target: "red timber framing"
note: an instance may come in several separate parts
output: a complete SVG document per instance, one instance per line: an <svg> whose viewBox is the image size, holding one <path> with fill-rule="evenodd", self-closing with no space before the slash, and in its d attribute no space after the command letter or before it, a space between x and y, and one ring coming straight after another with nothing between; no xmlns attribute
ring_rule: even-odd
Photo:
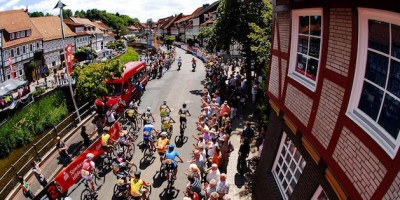
<svg viewBox="0 0 400 200"><path fill-rule="evenodd" d="M322 1L307 1L295 3L294 1L288 0L288 5L276 5L276 1L274 1L273 28L271 40L272 44L270 59L270 67L272 63L272 57L275 56L279 59L277 65L279 72L279 92L278 97L267 91L270 100L275 103L284 114L296 125L298 129L317 151L318 153L332 171L348 194L353 199L363 199L357 190L345 173L333 158L334 151L337 146L343 128L346 127L363 143L368 147L371 152L375 155L387 170L387 172L371 198L374 199L382 199L392 184L400 169L400 155L398 152L393 160L389 155L361 128L346 116L346 112L351 94L356 65L356 61L358 49L358 7L370 7L398 12L400 9L400 4L395 5L389 1L352 2L341 0L321 2ZM288 76L287 74L282 76L282 65L281 60L285 59L289 65L290 50L291 46L289 42L289 46L288 53L282 52L281 47L281 37L277 17L279 12L286 12L292 9L309 8L314 8L317 7L323 7L323 37L321 49L321 58L318 78L315 92L312 91ZM331 70L326 68L329 34L330 8L351 8L352 14L351 57L348 69L349 69L347 77ZM338 119L333 131L331 139L326 150L320 143L315 136L311 134L314 125L322 91L322 84L324 79L329 80L345 89L344 93L343 102L340 108ZM293 86L301 92L313 100L312 110L307 125L303 125L300 121L290 110L285 107L284 102L286 97L287 89L289 84ZM285 75L285 81L282 86L281 80ZM274 43L274 37L277 37L277 44ZM268 80L271 74L269 69ZM291 34L289 34L289 41L291 40ZM272 48L277 46L277 50ZM292 31L290 26L289 33Z"/></svg>

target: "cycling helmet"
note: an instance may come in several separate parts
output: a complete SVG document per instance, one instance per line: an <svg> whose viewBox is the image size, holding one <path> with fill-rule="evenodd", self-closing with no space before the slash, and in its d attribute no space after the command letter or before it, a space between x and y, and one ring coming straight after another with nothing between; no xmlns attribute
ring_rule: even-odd
<svg viewBox="0 0 400 200"><path fill-rule="evenodd" d="M119 156L122 156L124 152L120 149L117 151L117 155Z"/></svg>
<svg viewBox="0 0 400 200"><path fill-rule="evenodd" d="M123 130L127 130L127 126L125 124L122 128Z"/></svg>
<svg viewBox="0 0 400 200"><path fill-rule="evenodd" d="M186 108L186 103L183 103L183 107Z"/></svg>
<svg viewBox="0 0 400 200"><path fill-rule="evenodd" d="M174 144L170 144L169 147L170 150L174 150L175 145Z"/></svg>
<svg viewBox="0 0 400 200"><path fill-rule="evenodd" d="M88 153L86 156L86 159L91 160L93 159L94 155L92 153Z"/></svg>
<svg viewBox="0 0 400 200"><path fill-rule="evenodd" d="M149 107L147 107L147 111L150 112L151 110L151 108Z"/></svg>
<svg viewBox="0 0 400 200"><path fill-rule="evenodd" d="M159 135L162 137L167 137L168 133L167 135L167 132L163 132Z"/></svg>
<svg viewBox="0 0 400 200"><path fill-rule="evenodd" d="M133 101L131 101L128 106L131 110L134 106L134 105Z"/></svg>
<svg viewBox="0 0 400 200"><path fill-rule="evenodd" d="M141 171L135 171L134 173L134 177L140 179L141 173Z"/></svg>
<svg viewBox="0 0 400 200"><path fill-rule="evenodd" d="M163 103L163 105L166 105L167 103L168 102L164 100Z"/></svg>

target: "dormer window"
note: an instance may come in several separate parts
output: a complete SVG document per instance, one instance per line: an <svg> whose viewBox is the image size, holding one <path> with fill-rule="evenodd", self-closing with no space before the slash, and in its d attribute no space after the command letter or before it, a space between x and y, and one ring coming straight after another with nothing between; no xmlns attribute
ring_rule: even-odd
<svg viewBox="0 0 400 200"><path fill-rule="evenodd" d="M28 37L31 36L31 30L27 30L26 33L27 38Z"/></svg>
<svg viewBox="0 0 400 200"><path fill-rule="evenodd" d="M10 33L10 40L16 39L15 38L15 34L14 33Z"/></svg>
<svg viewBox="0 0 400 200"><path fill-rule="evenodd" d="M16 38L20 38L20 32L16 32Z"/></svg>
<svg viewBox="0 0 400 200"><path fill-rule="evenodd" d="M21 31L20 33L20 37L25 37L25 31Z"/></svg>

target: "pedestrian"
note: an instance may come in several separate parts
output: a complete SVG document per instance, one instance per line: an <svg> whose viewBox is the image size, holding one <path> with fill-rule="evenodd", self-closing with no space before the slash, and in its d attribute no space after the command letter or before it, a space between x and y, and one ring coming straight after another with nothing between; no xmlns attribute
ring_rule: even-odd
<svg viewBox="0 0 400 200"><path fill-rule="evenodd" d="M138 82L137 80L136 89L137 90L139 94L138 99L138 105L140 105L141 101L141 96L142 98L144 88L139 80Z"/></svg>
<svg viewBox="0 0 400 200"><path fill-rule="evenodd" d="M226 179L226 175L227 174L223 173L220 175L220 179L217 184L217 193L219 194L219 198L223 198L225 195L229 193L229 190L230 186L227 180Z"/></svg>
<svg viewBox="0 0 400 200"><path fill-rule="evenodd" d="M256 81L255 81L252 87L251 93L252 95L252 103L255 103L256 97L258 90L258 86Z"/></svg>
<svg viewBox="0 0 400 200"><path fill-rule="evenodd" d="M246 123L246 128L242 131L241 140L244 141L244 140L248 140L248 142L251 142L255 134L253 129L251 127L251 123L249 122Z"/></svg>
<svg viewBox="0 0 400 200"><path fill-rule="evenodd" d="M234 147L233 146L229 140L229 135L225 134L222 138L222 140L220 145L222 160L221 159L220 171L221 173L225 173L227 172L227 168L229 161L230 153L234 151Z"/></svg>
<svg viewBox="0 0 400 200"><path fill-rule="evenodd" d="M61 162L65 165L70 163L72 160L72 159L67 150L68 148L64 141L58 136L57 135L56 142L57 140L56 147L59 153Z"/></svg>
<svg viewBox="0 0 400 200"><path fill-rule="evenodd" d="M86 126L82 126L81 129L81 135L84 141L84 144L87 148L90 144L90 140L89 136L86 131Z"/></svg>
<svg viewBox="0 0 400 200"><path fill-rule="evenodd" d="M111 126L113 125L115 121L114 112L112 109L112 107L111 105L108 109L107 113L106 111L107 121L107 126Z"/></svg>
<svg viewBox="0 0 400 200"><path fill-rule="evenodd" d="M106 124L106 122L103 117L99 114L98 113L96 121L96 125L97 129L98 137L102 137L101 136L104 131L104 129L103 129Z"/></svg>
<svg viewBox="0 0 400 200"><path fill-rule="evenodd" d="M46 179L42 173L40 168L39 167L38 163L36 161L32 161L31 163L32 169L31 167L32 172L35 176L40 184L45 188L47 184L47 180Z"/></svg>
<svg viewBox="0 0 400 200"><path fill-rule="evenodd" d="M23 193L26 198L33 199L35 196L32 191L30 185L23 177L24 176L19 175L18 178L21 185L20 187Z"/></svg>

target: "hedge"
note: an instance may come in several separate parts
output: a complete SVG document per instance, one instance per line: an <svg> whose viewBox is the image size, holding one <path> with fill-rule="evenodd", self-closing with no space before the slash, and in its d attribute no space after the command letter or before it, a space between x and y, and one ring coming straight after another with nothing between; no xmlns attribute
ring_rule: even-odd
<svg viewBox="0 0 400 200"><path fill-rule="evenodd" d="M122 55L118 58L122 63L126 63L132 61L137 61L139 60L139 56L138 54L133 48L129 47L128 47L127 51Z"/></svg>
<svg viewBox="0 0 400 200"><path fill-rule="evenodd" d="M58 124L68 113L66 102L66 97L60 90L48 96L43 98L37 102L35 102L27 106L14 115L6 122L0 127L0 159L8 156L12 149L25 145L32 141L34 135L41 134L44 130L54 126Z"/></svg>

